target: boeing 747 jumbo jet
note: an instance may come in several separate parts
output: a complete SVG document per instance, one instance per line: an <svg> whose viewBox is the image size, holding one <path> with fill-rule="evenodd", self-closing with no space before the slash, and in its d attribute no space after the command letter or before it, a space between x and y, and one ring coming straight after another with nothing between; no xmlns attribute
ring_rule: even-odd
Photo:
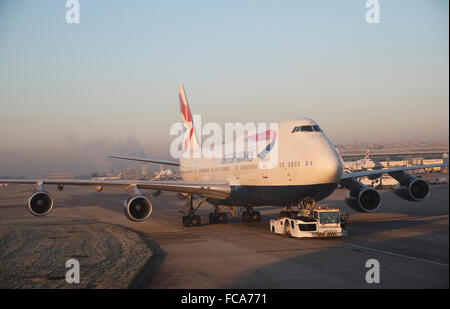
<svg viewBox="0 0 450 309"><path fill-rule="evenodd" d="M210 214L210 221L217 223L226 223L228 214L221 212L221 206L230 206L246 208L242 215L243 222L260 221L261 217L259 212L253 209L259 206L302 207L310 208L318 201L325 199L340 185L349 190L345 200L348 206L360 212L373 212L380 207L381 197L378 191L359 182L356 178L387 173L399 182L393 190L400 198L411 201L421 201L427 198L430 192L430 186L426 181L408 173L408 170L447 166L449 163L353 172L343 172L341 160L335 148L316 122L310 119L304 118L282 122L276 129L264 130L244 138L248 141L252 140L264 143L264 147L260 152L256 151L254 157L223 153L222 158L197 158L193 156L186 158L182 156L177 161L140 158L125 156L110 156L113 158L169 165L179 167L183 181L96 180L48 179L16 179L0 180L3 183L36 184L36 192L28 197L28 209L33 215L44 216L51 212L55 203L50 194L44 190L44 185L56 185L59 190L71 185L94 186L99 192L105 187L117 187L126 189L129 195L123 204L123 210L126 217L133 221L142 221L150 217L152 210L152 204L149 198L141 193L142 189L156 190L156 194L149 196L154 197L162 191L171 191L187 197L187 211L182 220L184 227L201 225L200 218L195 211L205 201L215 206L215 212ZM192 117L183 86L179 86L179 99L181 119L185 129L184 138L185 150L192 154L202 150L197 139ZM198 197L198 204L194 205L194 197ZM271 165L267 162L276 163Z"/></svg>

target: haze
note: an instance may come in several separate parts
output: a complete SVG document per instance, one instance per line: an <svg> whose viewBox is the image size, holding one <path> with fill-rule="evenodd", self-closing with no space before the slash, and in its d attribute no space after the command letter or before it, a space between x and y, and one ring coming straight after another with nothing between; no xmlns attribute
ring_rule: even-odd
<svg viewBox="0 0 450 309"><path fill-rule="evenodd" d="M80 24L66 24L65 1L1 1L0 10L0 175L38 177L47 172L73 172L77 174L106 171L113 166L107 154L125 153L169 159L170 126L179 119L177 85L184 82L193 114L201 114L203 122L273 122L304 116L315 119L334 143L409 141L448 141L449 81L448 1L381 1L381 24L366 24L365 0L332 1L132 1L80 1Z"/></svg>

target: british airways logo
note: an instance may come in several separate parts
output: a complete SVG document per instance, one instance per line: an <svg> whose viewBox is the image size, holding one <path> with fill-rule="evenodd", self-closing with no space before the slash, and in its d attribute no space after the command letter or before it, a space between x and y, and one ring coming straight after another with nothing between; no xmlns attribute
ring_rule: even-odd
<svg viewBox="0 0 450 309"><path fill-rule="evenodd" d="M264 147L262 151L259 152L257 156L262 159L266 158L267 156L274 147L277 137L277 131L275 130L267 130L264 132L262 132L248 138L250 142L251 141L255 142L259 145L262 142L266 142L266 146Z"/></svg>
<svg viewBox="0 0 450 309"><path fill-rule="evenodd" d="M277 130L267 130L251 136L247 137L249 138L244 139L244 143L250 148L248 151L236 152L225 154L222 158L222 164L241 162L251 162L257 157L264 160L274 148L276 142L277 136Z"/></svg>

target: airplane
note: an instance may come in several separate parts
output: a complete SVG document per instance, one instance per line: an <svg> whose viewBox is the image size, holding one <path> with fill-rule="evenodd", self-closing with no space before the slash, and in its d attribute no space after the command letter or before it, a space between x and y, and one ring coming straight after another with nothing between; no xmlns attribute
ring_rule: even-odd
<svg viewBox="0 0 450 309"><path fill-rule="evenodd" d="M154 175L151 180L155 180L159 179L160 180L164 179L168 180L173 177L173 171L170 169L163 169L162 165L160 165L160 170L159 172L155 172Z"/></svg>
<svg viewBox="0 0 450 309"><path fill-rule="evenodd" d="M384 168L383 167L380 163L376 162L373 161L370 157L370 150L367 150L367 151L364 158L359 160L353 161L344 161L338 149L336 148L341 160L344 172L351 172L378 169Z"/></svg>
<svg viewBox="0 0 450 309"><path fill-rule="evenodd" d="M94 186L99 192L105 187L125 188L129 195L123 204L123 212L128 219L138 222L148 219L152 212L152 204L150 198L141 193L141 190L157 190L151 198L163 191L175 192L187 197L187 210L182 219L183 226L188 227L201 225L201 218L195 213L202 203L207 202L214 206L214 212L209 215L210 223L227 223L227 213L222 211L222 207L242 207L242 222L261 221L261 214L254 209L260 206L275 206L284 207L285 211L291 211L292 207L307 208L314 207L315 203L328 197L340 185L348 190L345 200L348 206L359 212L374 212L381 206L381 197L378 191L365 185L358 180L359 177L388 174L399 182L394 188L395 194L405 200L418 202L427 198L431 192L428 182L409 173L410 170L447 166L448 163L352 172L343 172L342 162L334 146L320 127L314 120L307 118L300 118L279 123L276 130L259 131L254 135L245 137L245 140L257 140L263 144L263 150L256 156L239 161L236 153L227 154L223 152L223 157L201 158L181 156L178 160L165 160L118 155L110 156L110 158L174 166L180 169L181 181L102 180L50 179L14 179L0 180L1 183L36 184L36 191L29 196L27 204L29 211L36 216L44 216L52 211L54 204L53 197L44 189L44 185L56 185L59 190L63 190L65 186ZM194 154L201 151L184 87L180 85L178 91L181 120L185 130L183 136L186 154ZM267 162L272 162L277 155L276 165L265 168ZM194 200L199 197L199 202L194 208Z"/></svg>

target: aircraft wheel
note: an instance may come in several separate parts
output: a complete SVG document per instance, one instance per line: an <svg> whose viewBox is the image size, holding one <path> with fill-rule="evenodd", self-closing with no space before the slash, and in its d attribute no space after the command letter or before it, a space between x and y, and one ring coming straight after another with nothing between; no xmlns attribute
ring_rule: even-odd
<svg viewBox="0 0 450 309"><path fill-rule="evenodd" d="M196 215L194 217L193 215L192 221L192 225L195 226L201 226L201 220L200 216Z"/></svg>
<svg viewBox="0 0 450 309"><path fill-rule="evenodd" d="M209 223L211 224L215 224L217 223L217 219L215 213L210 213L209 216Z"/></svg>
<svg viewBox="0 0 450 309"><path fill-rule="evenodd" d="M245 211L245 212L242 213L242 222L246 223L250 222L250 215L249 213Z"/></svg>
<svg viewBox="0 0 450 309"><path fill-rule="evenodd" d="M220 224L228 223L227 222L227 214L225 213L220 213L218 217L218 220Z"/></svg>
<svg viewBox="0 0 450 309"><path fill-rule="evenodd" d="M192 219L188 216L183 216L182 221L183 227L190 227L192 223Z"/></svg>
<svg viewBox="0 0 450 309"><path fill-rule="evenodd" d="M261 216L260 212L252 212L251 217L252 221L256 222L260 222L261 220Z"/></svg>
<svg viewBox="0 0 450 309"><path fill-rule="evenodd" d="M280 218L288 217L288 212L284 211L281 211L280 214Z"/></svg>

